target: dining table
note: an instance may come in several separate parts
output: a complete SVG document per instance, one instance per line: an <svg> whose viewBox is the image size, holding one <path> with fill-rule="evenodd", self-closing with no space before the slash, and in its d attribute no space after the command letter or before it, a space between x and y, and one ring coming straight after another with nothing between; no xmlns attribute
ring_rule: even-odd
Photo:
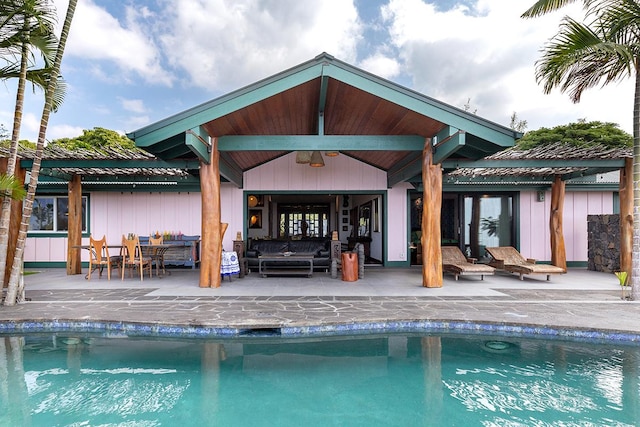
<svg viewBox="0 0 640 427"><path fill-rule="evenodd" d="M115 245L107 244L107 248L109 249L109 256L111 259L115 259L122 258L120 254L122 246L121 244ZM91 245L73 245L72 248L90 251L92 249ZM99 276L103 273L105 266L104 264L97 264L91 271L99 270ZM88 279L90 271L89 270L85 276L85 279ZM115 254L112 254L111 249L116 249Z"/></svg>
<svg viewBox="0 0 640 427"><path fill-rule="evenodd" d="M143 255L152 258L152 263L156 265L156 277L162 277L165 275L169 275L172 273L166 270L164 262L164 254L174 245L166 244L142 244L141 242L140 247Z"/></svg>

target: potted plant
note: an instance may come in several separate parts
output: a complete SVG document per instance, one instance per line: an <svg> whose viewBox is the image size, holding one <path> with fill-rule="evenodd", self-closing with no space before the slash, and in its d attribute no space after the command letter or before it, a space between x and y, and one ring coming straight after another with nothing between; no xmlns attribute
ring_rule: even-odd
<svg viewBox="0 0 640 427"><path fill-rule="evenodd" d="M622 297L623 300L626 300L630 298L626 295L625 288L629 286L628 285L627 283L628 275L626 271L617 271L619 272L614 272L618 279L621 287Z"/></svg>

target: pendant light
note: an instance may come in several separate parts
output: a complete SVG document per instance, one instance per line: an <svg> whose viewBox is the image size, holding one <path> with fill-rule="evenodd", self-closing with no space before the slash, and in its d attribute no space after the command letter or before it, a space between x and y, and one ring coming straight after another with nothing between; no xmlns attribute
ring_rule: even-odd
<svg viewBox="0 0 640 427"><path fill-rule="evenodd" d="M296 163L301 164L307 164L310 162L312 154L311 151L297 151L296 154Z"/></svg>
<svg viewBox="0 0 640 427"><path fill-rule="evenodd" d="M313 151L310 161L310 166L315 167L321 167L325 166L325 164L320 151Z"/></svg>

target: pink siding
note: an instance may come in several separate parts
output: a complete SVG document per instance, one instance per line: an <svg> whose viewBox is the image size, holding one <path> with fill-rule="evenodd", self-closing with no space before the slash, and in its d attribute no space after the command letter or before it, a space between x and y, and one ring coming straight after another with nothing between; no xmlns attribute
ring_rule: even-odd
<svg viewBox="0 0 640 427"><path fill-rule="evenodd" d="M325 167L315 168L295 162L295 153L290 153L286 155L244 173L244 186L246 191L320 191L353 190L386 190L386 172L344 155L340 155L336 157L324 157Z"/></svg>
<svg viewBox="0 0 640 427"><path fill-rule="evenodd" d="M413 187L407 183L401 183L388 190L388 219L387 223L388 231L388 261L407 261L408 242L407 239L408 228L407 219L408 215L407 208L407 191Z"/></svg>
<svg viewBox="0 0 640 427"><path fill-rule="evenodd" d="M155 231L166 231L181 232L186 235L201 235L201 197L199 192L164 193L143 193L101 192L90 194L90 228L92 235L99 238L105 235L109 243L118 245L123 234L132 233L146 236ZM228 223L229 227L223 239L223 246L227 251L232 249L236 231L242 230L243 222L243 192L232 185L224 184L221 189L222 221ZM67 246L67 238L29 237L25 250L25 261L54 262L66 262ZM87 254L83 252L83 260L88 260ZM83 239L83 244L88 244L88 239Z"/></svg>
<svg viewBox="0 0 640 427"><path fill-rule="evenodd" d="M563 230L567 257L567 261L586 261L588 244L587 237L587 215L596 214L613 214L613 194L609 192L572 192L568 191L565 195L565 200L563 216ZM551 191L546 191L544 203L536 201L536 191L523 191L520 195L520 249L524 256L546 261L551 259L549 222Z"/></svg>

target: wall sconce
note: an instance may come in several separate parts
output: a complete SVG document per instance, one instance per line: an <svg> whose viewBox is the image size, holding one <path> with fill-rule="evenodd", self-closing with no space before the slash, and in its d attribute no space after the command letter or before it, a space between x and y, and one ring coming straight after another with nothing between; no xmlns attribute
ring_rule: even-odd
<svg viewBox="0 0 640 427"><path fill-rule="evenodd" d="M537 201L540 202L544 202L545 198L545 192L540 190L538 191L537 192Z"/></svg>
<svg viewBox="0 0 640 427"><path fill-rule="evenodd" d="M258 202L258 198L254 195L250 195L249 197L248 195L248 205L249 207L253 207L257 206Z"/></svg>
<svg viewBox="0 0 640 427"><path fill-rule="evenodd" d="M321 167L325 166L325 164L320 151L313 151L311 155L311 158L309 164L313 167Z"/></svg>

